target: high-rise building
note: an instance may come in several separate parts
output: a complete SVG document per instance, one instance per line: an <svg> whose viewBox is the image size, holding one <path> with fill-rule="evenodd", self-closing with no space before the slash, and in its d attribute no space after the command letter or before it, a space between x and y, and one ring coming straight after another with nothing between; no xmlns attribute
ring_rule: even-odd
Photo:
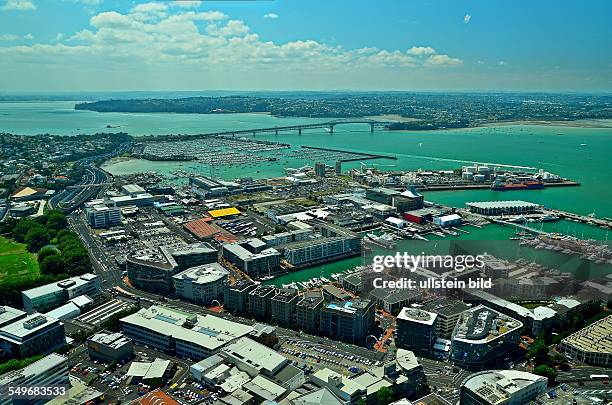
<svg viewBox="0 0 612 405"><path fill-rule="evenodd" d="M253 278L259 278L268 276L274 274L280 270L280 260L281 256L278 250L271 248L265 248L266 244L261 239L253 238L248 240L237 243L229 243L222 246L222 257Z"/></svg>
<svg viewBox="0 0 612 405"><path fill-rule="evenodd" d="M316 177L325 177L326 173L326 167L325 163L321 162L317 162L316 164L315 162L315 173Z"/></svg>
<svg viewBox="0 0 612 405"><path fill-rule="evenodd" d="M208 264L192 267L173 276L173 282L175 291L178 296L188 300L206 305L211 305L214 300L221 300L224 290L225 283L229 272L218 263L210 263Z"/></svg>
<svg viewBox="0 0 612 405"><path fill-rule="evenodd" d="M397 334L396 343L397 347L411 350L426 354L431 352L435 343L437 338L436 333L436 324L437 314L420 309L414 308L403 308L398 315L396 319L396 330Z"/></svg>
<svg viewBox="0 0 612 405"><path fill-rule="evenodd" d="M271 320L278 325L288 327L293 325L296 311L296 305L299 299L298 290L296 289L279 289L271 300Z"/></svg>
<svg viewBox="0 0 612 405"><path fill-rule="evenodd" d="M174 290L173 280L172 277L176 274L189 268L212 263L217 262L218 252L209 243L202 242L197 244L186 245L179 248L174 248L163 246L156 249L150 249L141 251L131 254L126 257L126 267L129 280L135 287L143 290L161 293L168 293Z"/></svg>
<svg viewBox="0 0 612 405"><path fill-rule="evenodd" d="M341 175L342 173L342 161L336 161L335 164L335 174L337 175Z"/></svg>
<svg viewBox="0 0 612 405"><path fill-rule="evenodd" d="M517 349L520 342L520 337L523 326L521 322L487 307L480 305L462 313L452 335L451 358L457 365L473 370L482 370L508 354L512 350Z"/></svg>
<svg viewBox="0 0 612 405"><path fill-rule="evenodd" d="M320 315L320 310L323 304L323 298L320 291L316 291L312 292L307 292L301 297L303 298L296 303L296 315L295 328L309 332L314 333L319 331Z"/></svg>
<svg viewBox="0 0 612 405"><path fill-rule="evenodd" d="M254 282L244 279L246 280L240 280L233 284L226 284L224 291L224 309L235 314L244 314L248 312L249 308L249 293L258 286Z"/></svg>
<svg viewBox="0 0 612 405"><path fill-rule="evenodd" d="M357 299L351 301L330 303L322 306L320 314L320 332L331 336L337 339L353 343L364 343L370 329L374 322L374 304L371 300Z"/></svg>
<svg viewBox="0 0 612 405"><path fill-rule="evenodd" d="M121 208L117 206L115 202L111 200L93 200L85 203L85 213L90 224L94 228L106 228L111 226L120 224L122 219L121 214Z"/></svg>
<svg viewBox="0 0 612 405"><path fill-rule="evenodd" d="M437 314L436 325L436 333L438 338L450 339L461 314L469 308L469 306L461 301L446 297L439 297L427 302L423 304L422 309Z"/></svg>
<svg viewBox="0 0 612 405"><path fill-rule="evenodd" d="M259 285L249 293L249 310L250 314L259 319L263 319L266 320L271 318L271 305L272 298L276 295L277 291L276 287L269 285Z"/></svg>

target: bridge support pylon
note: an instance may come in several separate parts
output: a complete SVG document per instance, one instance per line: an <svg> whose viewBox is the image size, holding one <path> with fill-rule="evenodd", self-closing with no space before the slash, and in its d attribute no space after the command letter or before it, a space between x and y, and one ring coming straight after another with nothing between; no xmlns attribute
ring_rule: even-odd
<svg viewBox="0 0 612 405"><path fill-rule="evenodd" d="M374 124L370 124L370 132L373 133L374 131Z"/></svg>
<svg viewBox="0 0 612 405"><path fill-rule="evenodd" d="M330 125L329 127L331 135L332 134L334 133L334 125Z"/></svg>
<svg viewBox="0 0 612 405"><path fill-rule="evenodd" d="M298 134L301 135L302 134L302 130L300 127L298 130Z"/></svg>

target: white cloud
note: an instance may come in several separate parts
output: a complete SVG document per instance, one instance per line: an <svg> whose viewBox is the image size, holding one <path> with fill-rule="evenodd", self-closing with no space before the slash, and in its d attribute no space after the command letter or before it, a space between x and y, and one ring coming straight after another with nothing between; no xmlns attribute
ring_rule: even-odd
<svg viewBox="0 0 612 405"><path fill-rule="evenodd" d="M202 2L203 1L195 0L176 0L172 2L171 1L171 5L183 8L196 8L200 6Z"/></svg>
<svg viewBox="0 0 612 405"><path fill-rule="evenodd" d="M65 36L61 33L58 33L55 38L56 41L61 41L64 37Z"/></svg>
<svg viewBox="0 0 612 405"><path fill-rule="evenodd" d="M1 34L0 37L0 41L11 41L16 40L20 38L18 35L10 34Z"/></svg>
<svg viewBox="0 0 612 405"><path fill-rule="evenodd" d="M436 50L431 47L427 46L428 47L419 46L415 46L411 48L406 52L412 55L419 56L423 56L436 54Z"/></svg>
<svg viewBox="0 0 612 405"><path fill-rule="evenodd" d="M263 16L263 17L267 19L278 19L279 17L279 15L275 13L268 13Z"/></svg>
<svg viewBox="0 0 612 405"><path fill-rule="evenodd" d="M366 47L349 49L309 39L281 42L262 40L243 20L231 19L224 13L217 11L202 12L186 8L170 7L168 3L152 2L137 5L127 12L105 11L92 16L90 20L91 27L71 34L58 34L56 43L12 46L0 46L0 60L10 60L13 67L23 63L42 68L46 66L78 68L83 65L114 64L128 70L142 72L160 68L166 71L189 74L200 71L220 72L224 75L231 75L235 73L264 71L268 74L280 75L293 73L298 70L324 74L345 74L339 72L361 72L365 74L383 69L396 72L417 67L459 66L463 63L462 59L439 53L431 46L414 46L406 50Z"/></svg>
<svg viewBox="0 0 612 405"><path fill-rule="evenodd" d="M483 65L486 63L484 61L480 60L478 60L477 63L479 65Z"/></svg>
<svg viewBox="0 0 612 405"><path fill-rule="evenodd" d="M471 21L472 17L470 14L465 14L463 20L464 23L467 24Z"/></svg>
<svg viewBox="0 0 612 405"><path fill-rule="evenodd" d="M436 65L457 66L462 65L463 61L461 59L449 57L448 55L440 54L435 54L437 55L432 55L427 58L426 63L428 65Z"/></svg>
<svg viewBox="0 0 612 405"><path fill-rule="evenodd" d="M30 40L34 38L34 36L30 33L27 34L22 36L14 34L0 34L0 41L14 41L19 39L23 39Z"/></svg>
<svg viewBox="0 0 612 405"><path fill-rule="evenodd" d="M0 9L5 10L36 10L36 5L30 0L5 0L3 5Z"/></svg>
<svg viewBox="0 0 612 405"><path fill-rule="evenodd" d="M504 61L504 60L500 60L498 64L501 66L504 66L508 64Z"/></svg>

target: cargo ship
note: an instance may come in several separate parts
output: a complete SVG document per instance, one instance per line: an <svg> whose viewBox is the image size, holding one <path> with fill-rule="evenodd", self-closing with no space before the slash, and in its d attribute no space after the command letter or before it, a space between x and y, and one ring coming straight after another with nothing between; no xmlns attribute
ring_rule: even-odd
<svg viewBox="0 0 612 405"><path fill-rule="evenodd" d="M495 191L525 190L544 189L544 184L540 181L535 180L531 181L509 182L501 183L503 182L495 182L491 185L491 189Z"/></svg>

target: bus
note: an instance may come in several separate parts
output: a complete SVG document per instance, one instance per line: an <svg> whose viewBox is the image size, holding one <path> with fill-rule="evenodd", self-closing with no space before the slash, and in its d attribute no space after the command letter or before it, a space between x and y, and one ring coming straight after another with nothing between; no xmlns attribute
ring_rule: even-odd
<svg viewBox="0 0 612 405"><path fill-rule="evenodd" d="M607 380L609 379L609 375L605 374L591 374L590 377L591 380Z"/></svg>

